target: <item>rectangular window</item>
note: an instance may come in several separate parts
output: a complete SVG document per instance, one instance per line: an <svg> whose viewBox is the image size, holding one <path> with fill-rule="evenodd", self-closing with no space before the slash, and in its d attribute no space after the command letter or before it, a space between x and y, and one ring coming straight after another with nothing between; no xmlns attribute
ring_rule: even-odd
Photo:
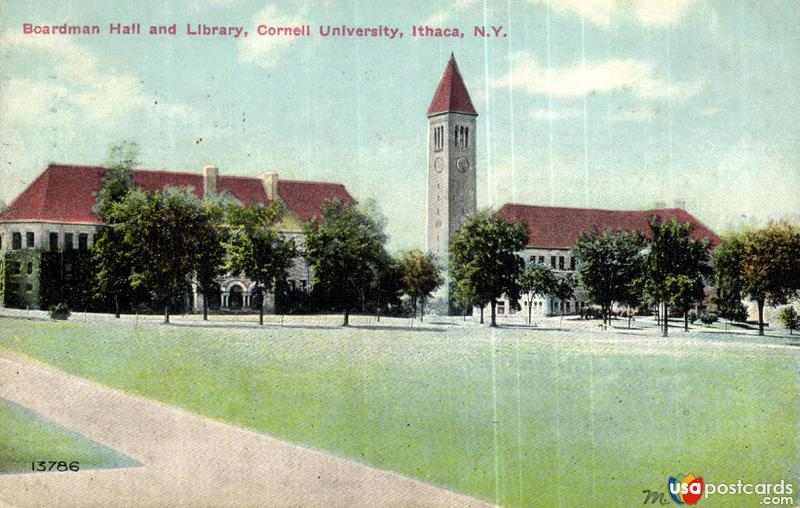
<svg viewBox="0 0 800 508"><path fill-rule="evenodd" d="M570 260L570 270L574 271L576 268L576 261L574 257L571 257Z"/></svg>
<svg viewBox="0 0 800 508"><path fill-rule="evenodd" d="M21 233L17 232L13 232L12 235L12 249L15 250L20 250L22 247Z"/></svg>
<svg viewBox="0 0 800 508"><path fill-rule="evenodd" d="M26 248L31 249L33 249L35 245L35 240L34 233L32 232L26 232Z"/></svg>
<svg viewBox="0 0 800 508"><path fill-rule="evenodd" d="M50 232L49 235L49 247L52 252L58 251L58 233L54 232Z"/></svg>
<svg viewBox="0 0 800 508"><path fill-rule="evenodd" d="M307 286L307 281L305 280L300 280L300 286L302 290L306 290Z"/></svg>
<svg viewBox="0 0 800 508"><path fill-rule="evenodd" d="M551 256L550 260L551 266L554 270L556 267L556 256Z"/></svg>
<svg viewBox="0 0 800 508"><path fill-rule="evenodd" d="M21 272L21 264L18 262L11 262L9 268L10 270L13 275L19 275Z"/></svg>
<svg viewBox="0 0 800 508"><path fill-rule="evenodd" d="M503 302L498 302L497 307L497 311L498 315L504 315L505 313L505 303Z"/></svg>
<svg viewBox="0 0 800 508"><path fill-rule="evenodd" d="M529 257L529 262L531 263L535 262L536 256L532 255L530 256Z"/></svg>
<svg viewBox="0 0 800 508"><path fill-rule="evenodd" d="M64 250L72 250L73 248L73 233L65 233L64 236Z"/></svg>
<svg viewBox="0 0 800 508"><path fill-rule="evenodd" d="M33 270L33 264L32 262L28 262L26 267L26 271L28 275L32 274Z"/></svg>
<svg viewBox="0 0 800 508"><path fill-rule="evenodd" d="M568 313L570 312L570 308L571 304L568 300L565 305L566 305L566 312Z"/></svg>
<svg viewBox="0 0 800 508"><path fill-rule="evenodd" d="M30 291L33 289L32 284L28 283L26 284L25 285L25 290L29 292Z"/></svg>
<svg viewBox="0 0 800 508"><path fill-rule="evenodd" d="M565 257L563 256L559 256L559 264L558 262L559 268L560 270L564 270L565 266Z"/></svg>
<svg viewBox="0 0 800 508"><path fill-rule="evenodd" d="M538 260L539 264L544 264L545 262L545 257L543 256L539 256Z"/></svg>
<svg viewBox="0 0 800 508"><path fill-rule="evenodd" d="M88 234L84 233L80 233L78 236L78 241L79 247L78 247L80 251L84 251L88 250Z"/></svg>

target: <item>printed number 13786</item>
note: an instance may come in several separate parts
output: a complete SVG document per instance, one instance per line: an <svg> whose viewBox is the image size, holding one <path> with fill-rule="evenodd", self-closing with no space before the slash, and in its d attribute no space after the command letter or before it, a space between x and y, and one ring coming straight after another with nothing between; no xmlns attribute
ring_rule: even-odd
<svg viewBox="0 0 800 508"><path fill-rule="evenodd" d="M64 461L35 461L31 463L31 470L39 472L46 471L53 471L53 470L62 472L69 471L79 471L79 461L73 461L68 463Z"/></svg>

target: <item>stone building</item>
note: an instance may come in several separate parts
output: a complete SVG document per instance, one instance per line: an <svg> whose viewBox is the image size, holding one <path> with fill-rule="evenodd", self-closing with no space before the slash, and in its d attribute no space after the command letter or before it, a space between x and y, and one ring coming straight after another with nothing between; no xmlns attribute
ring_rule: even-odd
<svg viewBox="0 0 800 508"><path fill-rule="evenodd" d="M476 183L477 113L452 53L427 111L428 131L427 250L436 255L442 264L446 264L448 257L448 247L453 234L476 210ZM512 221L524 223L529 235L529 243L519 255L528 263L544 264L559 272L574 272L577 265L572 253L580 232L596 228L601 231L609 228L649 233L649 221L653 214L667 219L674 217L694 225L693 238L709 238L714 244L720 240L713 232L685 210L682 201L677 201L674 208L668 208L664 205L651 210L609 210L540 206L508 203L501 207L499 214ZM559 314L562 307L566 314L578 313L587 305L579 290L574 298L562 303L553 297L535 298L530 302L523 300L521 304L526 315L529 306L533 306L533 314L541 316ZM506 299L498 301L498 314L503 315L514 313ZM437 295L449 304L449 287L447 282Z"/></svg>
<svg viewBox="0 0 800 508"><path fill-rule="evenodd" d="M692 215L680 207L643 210L613 210L529 205L509 203L502 206L498 214L509 221L522 223L526 227L529 238L527 247L518 253L526 263L544 264L557 272L575 272L577 263L572 253L581 232L595 228L599 231L611 230L638 231L646 235L650 234L649 221L653 215L666 220L676 218L682 223L692 223L691 237L697 240L707 239L715 246L719 241L717 235ZM531 305L534 316L546 316L560 314L563 306L564 314L576 314L581 312L587 304L581 291L577 288L574 298L563 302L552 296L536 297L530 302L524 296L520 303L526 316ZM498 305L498 315L509 315L514 313L507 300L501 300Z"/></svg>
<svg viewBox="0 0 800 508"><path fill-rule="evenodd" d="M89 251L94 245L96 230L102 224L93 209L105 170L101 167L58 164L50 164L0 215L0 254L4 271L3 303L13 299L16 305L37 308L39 304L39 266L42 252ZM276 172L268 172L258 177L220 175L216 166L206 166L197 173L138 169L133 171L133 181L146 191L158 191L168 186L188 187L199 197L218 195L237 200L245 205L265 205L277 199L285 203L287 212L279 227L284 237L292 239L302 253L304 240L301 228L303 223L318 215L324 201L335 198L353 205L355 201L343 184L280 179ZM244 275L228 273L221 282L218 293L209 295L210 308L239 309L253 305L253 283ZM304 258L299 256L293 261L288 280L289 286L302 290L310 289L310 272ZM197 310L202 308L202 296L194 286L191 305ZM269 297L267 304L275 302ZM14 260L5 263L7 257Z"/></svg>

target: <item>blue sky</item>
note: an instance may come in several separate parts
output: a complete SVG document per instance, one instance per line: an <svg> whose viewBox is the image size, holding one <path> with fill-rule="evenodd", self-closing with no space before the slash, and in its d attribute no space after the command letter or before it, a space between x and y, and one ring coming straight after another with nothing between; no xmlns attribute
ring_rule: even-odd
<svg viewBox="0 0 800 508"><path fill-rule="evenodd" d="M259 2L240 0L109 2L33 2L6 0L0 23L0 63L0 199L9 202L50 162L102 164L110 144L124 139L140 142L142 167L195 171L212 162L224 173L253 175L276 170L282 177L344 182L359 201L374 197L387 217L394 248L424 247L426 160L426 121L425 112L450 52L454 52L478 113L478 205L498 207L506 202L614 208L644 208L658 201L686 200L687 209L715 229L800 213L800 25L794 0L759 2L699 0L563 0L419 2ZM325 38L269 39L255 36L255 27L262 22L272 25L318 25L397 26L406 35L400 40ZM22 36L22 23L100 24L102 36ZM177 37L107 36L109 22L179 25ZM243 25L251 36L243 39L183 36L184 24ZM468 35L460 39L411 39L412 24L462 28ZM508 38L484 39L471 37L473 25L504 25Z"/></svg>

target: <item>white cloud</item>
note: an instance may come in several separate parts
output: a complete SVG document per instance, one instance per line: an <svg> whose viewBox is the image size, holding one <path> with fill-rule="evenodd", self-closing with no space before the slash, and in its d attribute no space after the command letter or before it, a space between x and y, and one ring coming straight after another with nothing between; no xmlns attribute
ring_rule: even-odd
<svg viewBox="0 0 800 508"><path fill-rule="evenodd" d="M462 12L477 4L479 0L456 0L449 4L447 8L436 12L422 21L421 25L425 26L442 27L453 19L454 15L460 12Z"/></svg>
<svg viewBox="0 0 800 508"><path fill-rule="evenodd" d="M143 112L151 115L152 120L173 122L188 121L198 118L199 113L185 104L160 102L143 89L139 79L131 74L109 72L99 66L97 57L89 50L68 39L23 36L19 34L6 34L1 38L5 51L44 53L54 64L52 68L53 79L37 81L25 76L9 75L7 89L0 98L0 113L6 123L13 125L28 125L44 118L53 119L52 113L58 113L63 124L79 119L81 123L107 127L122 122L134 112Z"/></svg>
<svg viewBox="0 0 800 508"><path fill-rule="evenodd" d="M653 64L641 60L617 58L604 61L581 63L569 66L549 68L539 65L535 57L525 52L518 52L512 56L512 69L510 73L494 81L495 86L512 86L523 88L532 94L565 98L575 98L590 94L618 92L627 92L646 99L682 99L695 95L703 90L706 84L702 81L671 83L656 77Z"/></svg>
<svg viewBox="0 0 800 508"><path fill-rule="evenodd" d="M251 32L247 38L243 38L239 45L238 60L243 63L253 63L266 68L276 64L281 56L299 37L278 35L274 36L261 36L256 33ZM278 27L293 27L307 24L308 20L300 14L292 15L280 14L274 5L268 5L253 17L252 22L253 27L263 24Z"/></svg>
<svg viewBox="0 0 800 508"><path fill-rule="evenodd" d="M715 32L719 25L719 20L716 11L704 0L528 0L530 3L547 6L558 14L572 14L581 16L591 23L604 28L608 28L624 20L630 21L649 28L660 28L675 24L682 20L693 10L700 12L709 19L709 28Z"/></svg>
<svg viewBox="0 0 800 508"><path fill-rule="evenodd" d="M574 108L570 109L555 110L539 109L532 111L531 116L534 120L545 121L555 121L575 118L583 116L584 112L582 109Z"/></svg>
<svg viewBox="0 0 800 508"><path fill-rule="evenodd" d="M615 121L636 122L644 122L652 119L656 117L658 113L657 109L646 107L642 107L633 109L616 111L611 115L611 119Z"/></svg>

